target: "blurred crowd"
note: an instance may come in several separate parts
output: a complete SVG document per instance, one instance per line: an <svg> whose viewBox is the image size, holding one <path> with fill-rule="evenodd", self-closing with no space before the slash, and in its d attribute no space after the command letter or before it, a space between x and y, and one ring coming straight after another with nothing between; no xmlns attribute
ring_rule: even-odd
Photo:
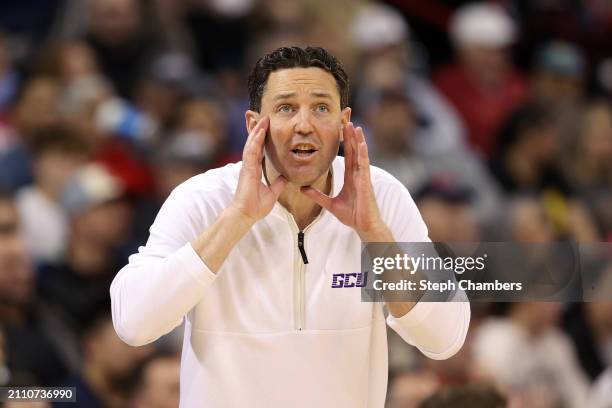
<svg viewBox="0 0 612 408"><path fill-rule="evenodd" d="M365 128L373 164L386 169L406 185L419 206L433 241L612 242L612 3L604 1L506 0L472 3L463 1L269 0L23 0L0 5L0 385L76 386L80 407L177 407L181 329L147 347L132 348L119 341L112 327L108 288L116 272L148 237L148 229L170 190L195 174L239 160L246 135L244 113L248 106L246 78L253 63L265 53L283 45L323 45L343 62L351 80L353 121ZM458 355L447 361L428 360L390 333L389 407L612 407L612 298L611 302L475 304L468 341Z"/></svg>

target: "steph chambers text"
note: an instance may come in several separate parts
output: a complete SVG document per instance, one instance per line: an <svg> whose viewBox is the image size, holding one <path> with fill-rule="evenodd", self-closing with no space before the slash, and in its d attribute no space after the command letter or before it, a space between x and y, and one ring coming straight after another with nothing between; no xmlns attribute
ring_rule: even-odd
<svg viewBox="0 0 612 408"><path fill-rule="evenodd" d="M422 279L416 282L405 279L394 282L386 282L380 279L373 281L373 289L379 291L411 291L415 290L424 291L437 291L442 292L459 290L468 291L522 291L523 287L521 282L503 282L496 280L493 282L474 282L470 280L463 280L457 281L449 280L441 282L433 282L426 279Z"/></svg>

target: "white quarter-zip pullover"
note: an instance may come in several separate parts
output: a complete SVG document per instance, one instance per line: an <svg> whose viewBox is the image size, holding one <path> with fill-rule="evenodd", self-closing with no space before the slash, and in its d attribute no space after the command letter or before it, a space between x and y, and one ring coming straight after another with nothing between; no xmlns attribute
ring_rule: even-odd
<svg viewBox="0 0 612 408"><path fill-rule="evenodd" d="M118 335L129 344L136 346L150 343L185 321L181 368L180 407L266 408L285 407L383 408L387 384L387 340L383 303L361 302L361 287L332 288L332 275L339 273L360 273L361 241L356 231L346 226L325 209L303 232L299 230L291 214L278 202L266 217L257 222L233 249L217 273L213 274L189 244L213 224L233 199L242 163L236 163L198 175L176 188L164 204L150 230L149 240L116 276L111 287L113 322ZM470 318L469 304L465 302L420 303L399 319L389 315L386 323L404 339L430 358L445 359L456 353L464 342ZM427 229L408 191L392 175L372 166L371 175L374 192L383 219L398 242L428 242ZM333 196L341 190L344 176L344 159L338 156L333 163Z"/></svg>

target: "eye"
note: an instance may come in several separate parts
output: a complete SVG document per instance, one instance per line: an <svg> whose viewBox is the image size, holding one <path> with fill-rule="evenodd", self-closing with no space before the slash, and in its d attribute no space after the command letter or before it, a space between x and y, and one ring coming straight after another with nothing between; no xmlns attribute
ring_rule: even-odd
<svg viewBox="0 0 612 408"><path fill-rule="evenodd" d="M322 104L317 106L316 109L317 112L324 113L329 112L329 108L327 106Z"/></svg>
<svg viewBox="0 0 612 408"><path fill-rule="evenodd" d="M293 110L292 109L290 105L282 105L278 107L277 111L283 113L289 113Z"/></svg>

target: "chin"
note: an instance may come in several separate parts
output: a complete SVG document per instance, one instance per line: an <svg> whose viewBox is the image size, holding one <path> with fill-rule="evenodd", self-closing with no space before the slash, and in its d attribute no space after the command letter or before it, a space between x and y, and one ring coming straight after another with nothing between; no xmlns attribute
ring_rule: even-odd
<svg viewBox="0 0 612 408"><path fill-rule="evenodd" d="M331 161L327 162L323 162L320 160L316 160L311 163L305 163L299 164L293 163L289 160L277 160L273 157L270 162L275 169L281 174L292 184L299 187L308 186L312 185L323 176L327 173L331 165Z"/></svg>
<svg viewBox="0 0 612 408"><path fill-rule="evenodd" d="M290 183L299 187L309 186L315 183L318 178L319 177L306 177L302 175L296 176L287 175L285 176Z"/></svg>

